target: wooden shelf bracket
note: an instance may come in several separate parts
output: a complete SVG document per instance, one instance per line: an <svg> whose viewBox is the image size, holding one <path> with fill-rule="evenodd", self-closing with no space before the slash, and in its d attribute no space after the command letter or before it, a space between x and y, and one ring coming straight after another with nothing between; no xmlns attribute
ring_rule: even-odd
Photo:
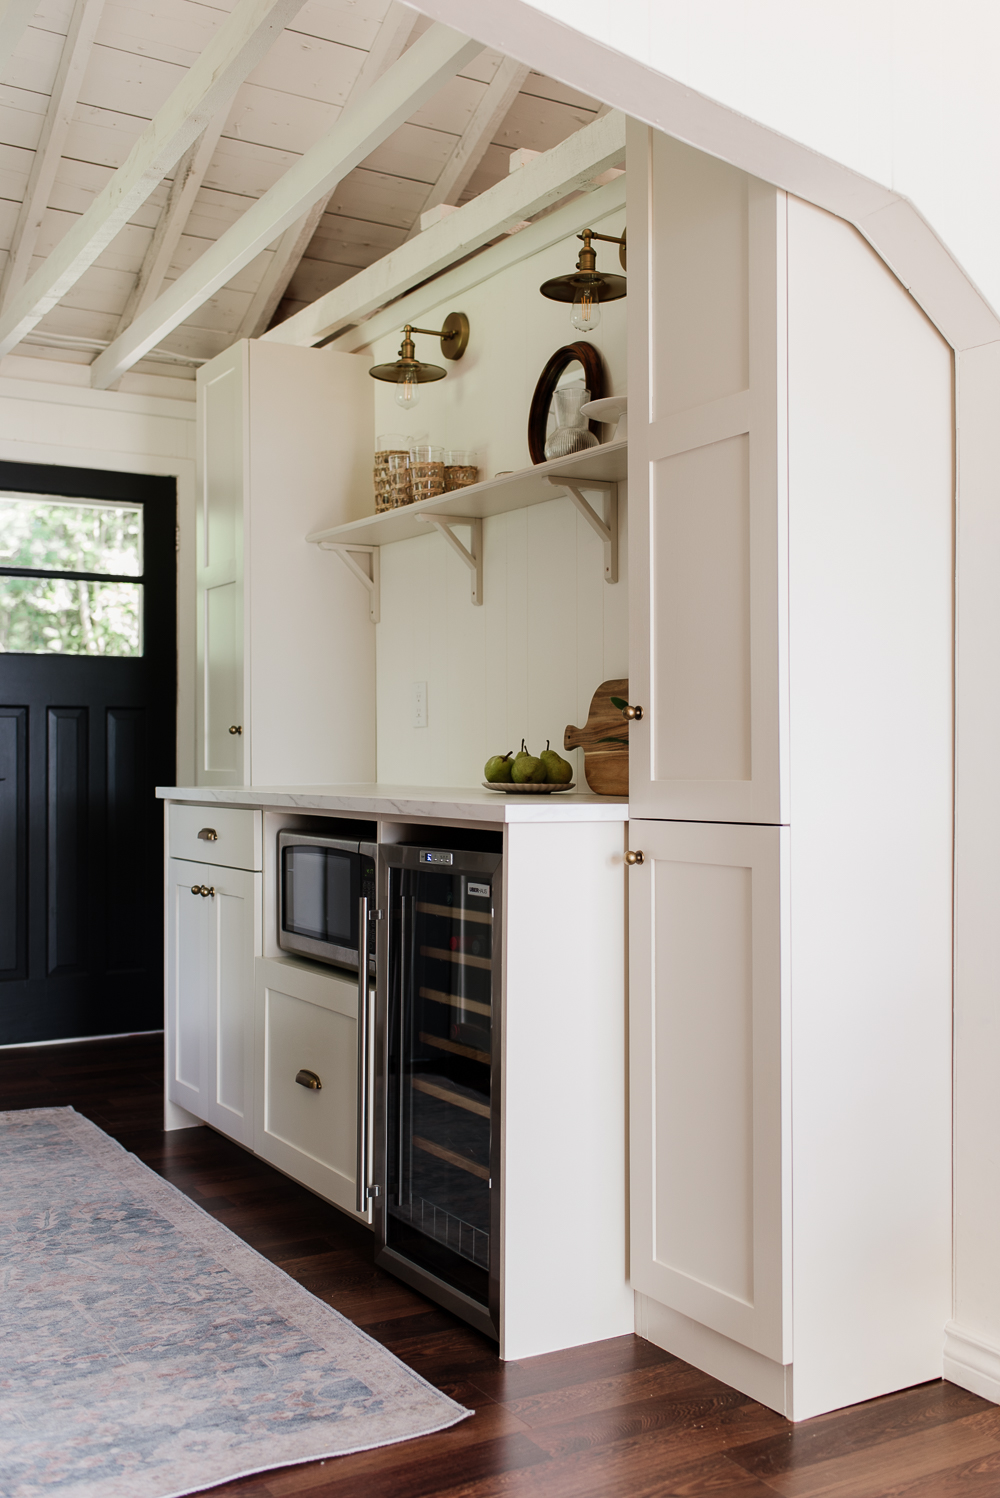
<svg viewBox="0 0 1000 1498"><path fill-rule="evenodd" d="M325 541L317 542L321 549L336 553L355 577L362 583L369 593L369 605L371 622L378 624L380 617L380 548L372 545L348 544ZM369 556L370 576L355 559L354 552Z"/></svg>
<svg viewBox="0 0 1000 1498"><path fill-rule="evenodd" d="M477 606L483 604L483 523L481 518L422 512L413 518L434 525L445 538L462 561L472 571L472 603ZM451 529L456 525L468 525L471 532L470 541L471 549L467 549Z"/></svg>
<svg viewBox="0 0 1000 1498"><path fill-rule="evenodd" d="M576 507L596 532L604 544L605 556L604 576L607 583L618 583L619 577L618 482L592 479L572 482L560 477L550 476L548 482L558 488L565 490ZM606 498L606 518L602 519L584 496L584 489L602 491Z"/></svg>

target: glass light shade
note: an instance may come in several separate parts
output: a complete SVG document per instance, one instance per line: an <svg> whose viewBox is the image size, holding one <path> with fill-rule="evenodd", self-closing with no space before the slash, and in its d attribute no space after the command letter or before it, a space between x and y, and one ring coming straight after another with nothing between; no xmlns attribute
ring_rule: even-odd
<svg viewBox="0 0 1000 1498"><path fill-rule="evenodd" d="M413 378L415 371L411 369L405 369L400 371L397 381L395 398L396 402L402 409L407 410L413 409L419 403L420 395L419 383Z"/></svg>
<svg viewBox="0 0 1000 1498"><path fill-rule="evenodd" d="M575 330L584 333L593 332L601 323L600 294L598 287L588 285L577 288L574 298L571 313L571 324Z"/></svg>

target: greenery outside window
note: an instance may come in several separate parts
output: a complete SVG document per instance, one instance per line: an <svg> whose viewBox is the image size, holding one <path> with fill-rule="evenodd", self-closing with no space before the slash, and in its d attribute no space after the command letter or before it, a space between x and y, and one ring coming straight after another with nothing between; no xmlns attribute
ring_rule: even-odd
<svg viewBox="0 0 1000 1498"><path fill-rule="evenodd" d="M0 491L0 652L120 657L142 655L143 578L142 507L129 504Z"/></svg>

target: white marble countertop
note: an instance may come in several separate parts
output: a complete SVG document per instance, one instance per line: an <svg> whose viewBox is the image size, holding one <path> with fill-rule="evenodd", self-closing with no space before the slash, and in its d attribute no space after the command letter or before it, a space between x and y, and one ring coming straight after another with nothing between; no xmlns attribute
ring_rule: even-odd
<svg viewBox="0 0 1000 1498"><path fill-rule="evenodd" d="M158 787L156 793L160 799L201 804L364 813L373 816L403 816L502 822L559 822L628 821L628 801L581 791L540 795L508 795L475 787L421 787L361 783L357 784L302 787L274 786Z"/></svg>

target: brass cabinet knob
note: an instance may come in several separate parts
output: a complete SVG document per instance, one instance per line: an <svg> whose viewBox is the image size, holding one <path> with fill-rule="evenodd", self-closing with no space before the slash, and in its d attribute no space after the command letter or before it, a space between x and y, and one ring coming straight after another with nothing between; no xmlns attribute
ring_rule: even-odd
<svg viewBox="0 0 1000 1498"><path fill-rule="evenodd" d="M322 1090L322 1083L320 1077L313 1071L303 1068L298 1071L295 1078L295 1082L309 1090Z"/></svg>
<svg viewBox="0 0 1000 1498"><path fill-rule="evenodd" d="M199 840L214 841L218 841L218 832L213 828L206 827L199 830L197 837Z"/></svg>
<svg viewBox="0 0 1000 1498"><path fill-rule="evenodd" d="M214 887L208 887L203 885L201 888L201 893L203 897L215 897L216 892Z"/></svg>
<svg viewBox="0 0 1000 1498"><path fill-rule="evenodd" d="M195 885L191 886L191 892L193 895L197 895L201 894L202 887L196 883Z"/></svg>
<svg viewBox="0 0 1000 1498"><path fill-rule="evenodd" d="M640 706L626 705L622 710L622 714L628 720L633 721L641 721L643 717L643 708Z"/></svg>
<svg viewBox="0 0 1000 1498"><path fill-rule="evenodd" d="M242 725L231 725L228 732L232 735L241 735L243 731Z"/></svg>
<svg viewBox="0 0 1000 1498"><path fill-rule="evenodd" d="M625 863L630 866L641 865L644 863L644 853L640 850L634 851L630 850L625 853Z"/></svg>
<svg viewBox="0 0 1000 1498"><path fill-rule="evenodd" d="M215 888L197 884L190 887L192 894L204 897L214 897L216 893Z"/></svg>

